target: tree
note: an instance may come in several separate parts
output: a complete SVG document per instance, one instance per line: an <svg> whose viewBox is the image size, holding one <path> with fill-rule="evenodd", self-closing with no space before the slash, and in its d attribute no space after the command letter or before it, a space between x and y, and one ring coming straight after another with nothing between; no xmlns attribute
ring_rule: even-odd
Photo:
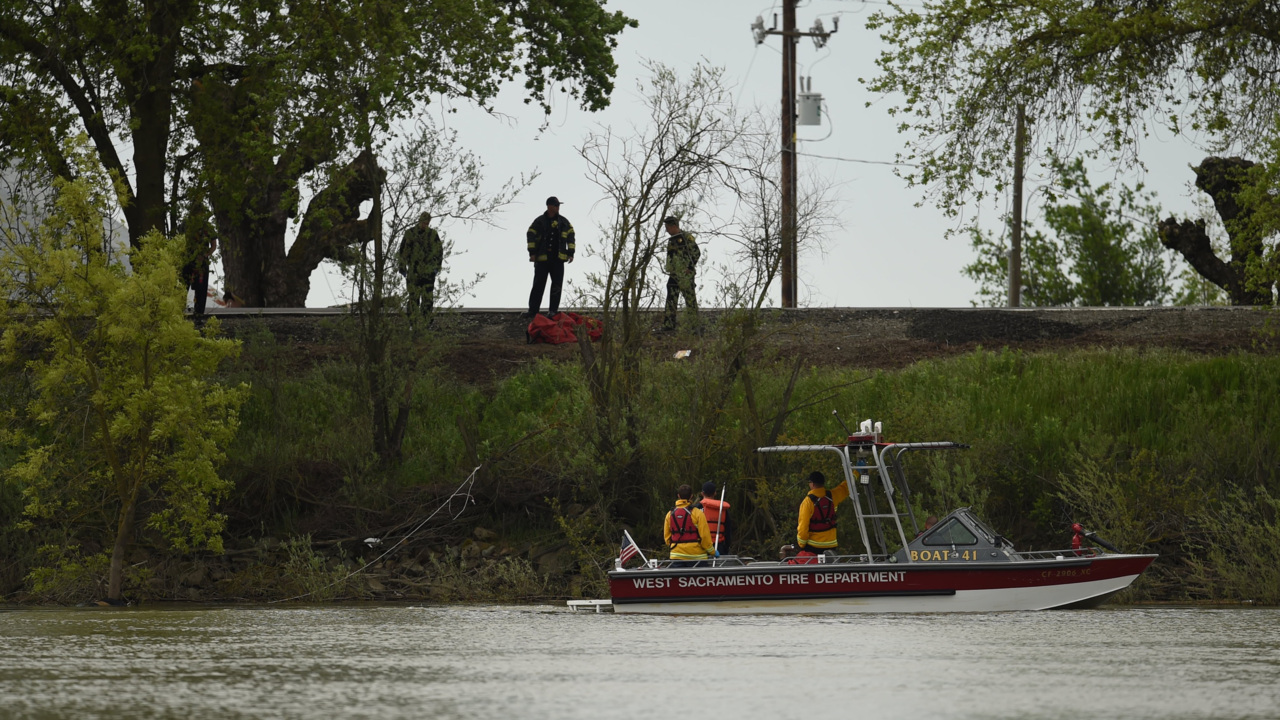
<svg viewBox="0 0 1280 720"><path fill-rule="evenodd" d="M778 274L781 257L781 226L780 157L777 147L777 119L758 108L744 117L744 131L731 149L722 174L725 188L731 196L731 216L722 220L712 236L732 242L732 262L721 269L718 293L721 307L758 310L766 305L772 285ZM828 178L800 177L801 187L796 202L796 243L798 250L822 249L822 239L840 224L835 186Z"/></svg>
<svg viewBox="0 0 1280 720"><path fill-rule="evenodd" d="M34 400L25 410L34 430L23 437L24 453L8 473L23 489L31 522L71 525L69 534L97 546L110 546L108 600L121 600L125 553L140 526L183 550L202 546L220 552L223 518L213 507L231 486L216 473L225 447L235 433L244 388L228 388L211 381L220 363L238 352L238 343L218 338L216 321L199 331L183 317L187 292L178 277L183 240L149 232L127 254L132 270L113 260L103 222L114 186L80 153L68 155L79 178L56 181L57 203L32 242L12 244L0 258L0 293L11 299L0 315L3 360L10 365L23 362L34 386Z"/></svg>
<svg viewBox="0 0 1280 720"><path fill-rule="evenodd" d="M603 192L614 213L600 229L603 241L586 252L602 257L605 271L586 275L586 302L600 307L605 322L602 339L594 345L578 337L592 402L592 442L608 477L603 498L621 516L635 522L644 517L646 477L651 473L697 476L704 458L714 444L714 429L740 375L751 389L743 371L759 325L759 314L777 270L780 254L777 134L758 112L743 114L736 109L722 69L699 64L683 74L656 61L638 90L647 111L628 131L605 127L589 134L578 149L588 165L588 176ZM687 437L671 440L689 449L678 467L644 467L643 418L637 415L645 349L651 338L652 309L660 301L667 236L661 220L670 214L679 217L683 228L695 232L705 246L709 239L729 238L743 266L726 271L720 295L744 313L720 323L714 349L702 354L709 364L706 380L689 400L692 410L684 426ZM802 204L800 238L816 244L830 220L828 195L817 191ZM733 207L730 217L714 217L715 207ZM682 331L706 327L684 321Z"/></svg>
<svg viewBox="0 0 1280 720"><path fill-rule="evenodd" d="M730 150L744 133L721 69L698 64L684 77L661 63L649 63L650 78L638 87L648 114L626 134L606 127L590 133L577 150L588 166L587 177L602 190L614 213L600 229L601 243L586 250L604 260L604 271L586 275L588 303L600 307L605 329L596 348L579 337L594 410L594 445L610 476L613 502L630 517L640 518L643 508L636 401L641 385L641 354L650 334L647 316L659 297L655 276L665 255L666 237L661 219L671 214L680 217L687 228L702 204L712 204L717 179L723 176Z"/></svg>
<svg viewBox="0 0 1280 720"><path fill-rule="evenodd" d="M70 168L58 141L81 128L91 137L104 168L124 186L123 210L134 245L149 231L176 228L185 187L197 184L214 207L230 288L249 305L302 305L311 273L322 258L344 258L351 244L369 239L369 224L359 219L359 204L370 199L377 170L358 132L383 130L417 106L441 95L485 104L519 72L530 99L549 111L548 90L559 85L591 111L606 106L616 68L612 55L618 33L635 21L604 10L599 0L568 0L558 3L487 0L357 0L353 2L246 0L218 4L183 0L86 4L23 0L0 0L0 118L0 150L40 159L59 176L68 177ZM305 188L318 188L303 215L293 247L285 248L289 223L299 216ZM122 153L132 147L131 162Z"/></svg>
<svg viewBox="0 0 1280 720"><path fill-rule="evenodd" d="M1096 136L1119 157L1133 159L1150 123L1160 123L1174 132L1204 132L1221 141L1257 151L1265 147L1280 107L1280 89L1270 80L1280 66L1280 15L1248 0L1161 0L1157 2L1085 2L1081 0L1020 0L995 4L978 0L929 0L920 11L901 8L873 14L867 23L892 47L877 60L881 74L867 84L873 90L902 96L891 112L902 118L901 131L915 135L908 158L920 166L906 175L913 182L938 186L942 206L954 209L972 190L981 193L983 181L1003 177L1010 163L1016 109L1021 104L1038 125L1043 143L1064 157L1081 136Z"/></svg>
<svg viewBox="0 0 1280 720"><path fill-rule="evenodd" d="M1151 125L1161 125L1176 134L1192 133L1216 149L1234 148L1245 154L1276 157L1280 87L1272 80L1280 68L1280 12L1251 0L1175 0L1102 2L1026 0L992 4L981 0L932 0L919 11L900 8L874 14L869 21L891 47L877 60L881 73L867 84L874 91L899 94L902 99L890 112L902 119L899 130L913 136L906 159L918 166L904 174L911 183L925 186L941 207L955 214L968 198L1002 190L1009 175L1016 113L1021 106L1034 121L1045 154L1071 156L1082 139L1094 141L1118 163L1134 162ZM1250 230L1244 247L1232 249L1240 264L1256 268L1254 297L1230 290L1231 278L1217 274L1236 301L1258 302L1279 275L1268 271L1278 260L1249 254L1259 250L1254 240L1276 234L1280 222L1270 222ZM1237 197L1251 203L1254 218L1275 217L1276 172L1272 169L1235 180ZM1190 250L1187 260L1200 271L1223 261L1207 256L1200 238L1167 236L1169 245Z"/></svg>
<svg viewBox="0 0 1280 720"><path fill-rule="evenodd" d="M1224 261L1212 243L1203 220L1178 220L1172 216L1158 223L1160 238L1165 247L1178 251L1199 274L1224 290L1233 305L1268 305L1274 302L1273 290L1280 280L1280 255L1274 245L1268 246L1264 237L1280 229L1262 219L1276 202L1266 188L1276 186L1272 176L1275 171L1239 157L1229 158L1209 157L1193 169L1196 175L1195 185L1211 198L1229 238L1230 258Z"/></svg>
<svg viewBox="0 0 1280 720"><path fill-rule="evenodd" d="M436 229L451 221L487 222L537 175L506 182L494 195L483 192L483 165L475 155L459 147L456 132L440 131L430 121L419 121L410 132L388 148L388 171L380 178L369 220L374 228L371 240L361 244L355 261L344 266L355 293L352 306L358 341L357 362L369 396L375 452L385 465L399 460L414 398L414 367L423 360L418 343L429 335L427 328L432 318L406 317L409 333L394 312L402 303L405 284L395 271L400 243L421 212L431 212ZM484 276L469 281L449 279L442 269L436 283L435 307L454 303ZM442 234L445 265L454 253L454 243Z"/></svg>
<svg viewBox="0 0 1280 720"><path fill-rule="evenodd" d="M1095 188L1090 184L1081 158L1068 163L1055 159L1051 164L1061 186L1052 191L1044 209L1044 222L1053 233L1052 238L1029 227L1024 237L1024 267L1022 295L1028 306L1129 306L1162 304L1171 300L1174 270L1155 228L1160 209L1139 185L1135 190L1124 186L1114 189L1108 183ZM1003 238L996 239L976 228L970 231L979 258L963 272L981 284L980 294L991 306L1003 306L1008 287L1007 250Z"/></svg>

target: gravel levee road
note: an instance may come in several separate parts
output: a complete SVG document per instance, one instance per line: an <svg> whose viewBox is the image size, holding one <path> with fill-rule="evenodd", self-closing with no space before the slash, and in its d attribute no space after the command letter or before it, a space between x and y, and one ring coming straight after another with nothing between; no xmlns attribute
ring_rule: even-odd
<svg viewBox="0 0 1280 720"><path fill-rule="evenodd" d="M844 365L871 368L899 368L924 359L952 356L980 348L1007 348L1035 352L1098 348L1172 349L1207 355L1252 352L1268 354L1280 351L1280 311L1264 308L1225 307L1155 308L955 308L812 308L767 312L762 340L789 354L801 354L812 365ZM445 360L461 378L480 382L505 375L538 357L576 361L577 346L528 345L525 341L525 323L515 310L465 310L445 313L436 322L456 338L448 344ZM304 363L346 354L353 343L340 313L241 310L219 315L228 336L246 338L266 330L273 335L287 360ZM712 310L702 312L710 333L704 337L654 332L651 345L655 354L696 346L712 334L720 313Z"/></svg>

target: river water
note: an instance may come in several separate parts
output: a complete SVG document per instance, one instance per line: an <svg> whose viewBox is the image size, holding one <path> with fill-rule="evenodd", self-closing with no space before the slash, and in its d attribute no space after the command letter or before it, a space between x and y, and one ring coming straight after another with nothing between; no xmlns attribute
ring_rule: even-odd
<svg viewBox="0 0 1280 720"><path fill-rule="evenodd" d="M259 608L61 609L0 612L0 718L591 718L806 718L1059 718L1066 720L1124 718L1280 718L1280 609L1131 608L1029 613L783 617L654 616L572 613L558 607L394 606L308 606Z"/></svg>

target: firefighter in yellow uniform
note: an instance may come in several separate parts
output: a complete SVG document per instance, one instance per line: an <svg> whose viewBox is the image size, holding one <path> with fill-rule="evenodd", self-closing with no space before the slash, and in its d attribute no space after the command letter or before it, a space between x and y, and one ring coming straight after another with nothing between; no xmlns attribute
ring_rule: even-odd
<svg viewBox="0 0 1280 720"><path fill-rule="evenodd" d="M675 506L666 516L664 523L664 537L670 549L671 567L697 567L701 561L714 557L715 552L713 542L704 513L701 509L691 506L692 488L686 484L677 489L677 501Z"/></svg>
<svg viewBox="0 0 1280 720"><path fill-rule="evenodd" d="M797 560L801 562L813 562L813 558L827 550L837 548L836 506L850 496L846 482L842 482L837 486L829 491L825 488L825 476L820 472L814 471L808 477L810 490L800 505L797 532Z"/></svg>

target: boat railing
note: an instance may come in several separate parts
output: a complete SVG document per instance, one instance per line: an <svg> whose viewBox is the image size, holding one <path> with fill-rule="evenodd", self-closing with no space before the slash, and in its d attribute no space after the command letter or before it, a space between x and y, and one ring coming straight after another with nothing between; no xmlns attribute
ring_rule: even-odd
<svg viewBox="0 0 1280 720"><path fill-rule="evenodd" d="M969 445L948 441L934 442L884 443L877 429L874 434L850 435L848 443L831 445L803 445L758 447L756 453L790 453L833 452L839 457L845 482L849 492L862 547L887 559L892 555L893 546L907 547L909 536L903 524L904 519L911 524L911 538L919 532L910 500L910 491L903 468L902 456L910 450L927 450L964 449ZM864 432L870 432L870 420L864 422ZM915 562L909 556L906 562Z"/></svg>
<svg viewBox="0 0 1280 720"><path fill-rule="evenodd" d="M696 561L696 565L683 565L672 568L673 563L680 562L692 562L690 561L679 561L667 559L651 559L645 564L629 568L622 568L615 558L615 570L630 570L635 571L673 569L712 568L740 567L757 562L753 557L729 555L716 558Z"/></svg>
<svg viewBox="0 0 1280 720"><path fill-rule="evenodd" d="M1092 547L1084 547L1077 549L1010 552L1010 559L1023 561L1062 560L1096 557L1104 554L1100 548Z"/></svg>
<svg viewBox="0 0 1280 720"><path fill-rule="evenodd" d="M744 556L725 556L713 559L696 561L696 565L671 566L675 561L667 559L650 559L647 564L625 569L615 564L615 570L645 571L650 570L684 570L722 568L734 568L750 566L803 565L855 565L895 563L897 558L892 555L860 555L821 555L811 558L799 560L792 558L776 561L764 561Z"/></svg>

